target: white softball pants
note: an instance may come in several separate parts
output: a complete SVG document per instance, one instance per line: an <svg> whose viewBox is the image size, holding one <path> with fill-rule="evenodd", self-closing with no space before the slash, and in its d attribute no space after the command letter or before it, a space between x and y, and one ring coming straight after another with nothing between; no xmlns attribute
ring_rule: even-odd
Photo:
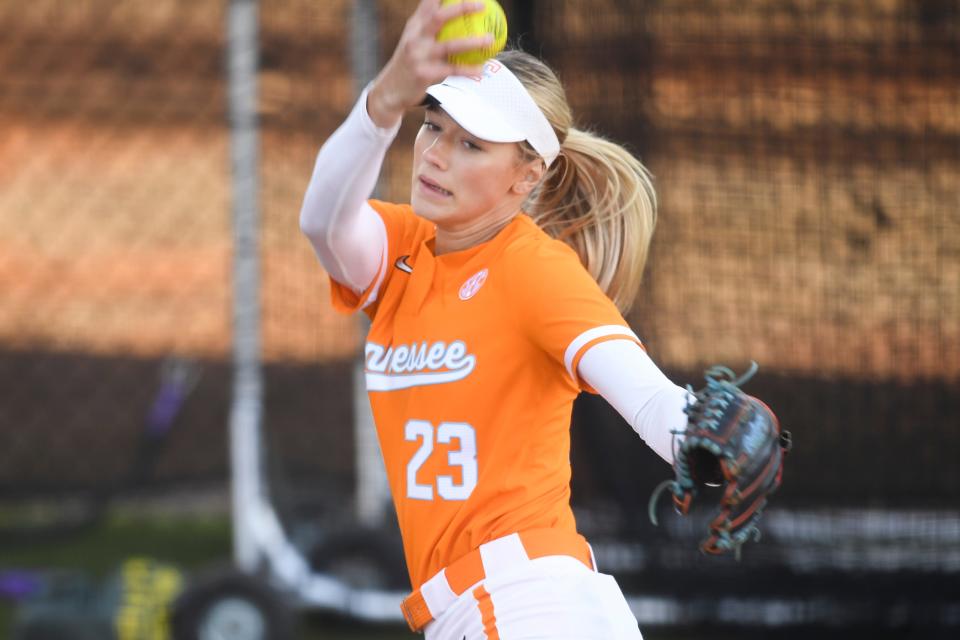
<svg viewBox="0 0 960 640"><path fill-rule="evenodd" d="M490 576L465 591L440 616L424 627L425 640L643 640L637 622L614 578L591 570L578 560L565 556L549 556L526 561Z"/></svg>

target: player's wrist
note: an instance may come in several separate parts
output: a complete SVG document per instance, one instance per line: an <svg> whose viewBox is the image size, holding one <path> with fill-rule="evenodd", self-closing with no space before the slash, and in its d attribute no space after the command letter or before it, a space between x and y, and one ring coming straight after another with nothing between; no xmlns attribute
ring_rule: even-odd
<svg viewBox="0 0 960 640"><path fill-rule="evenodd" d="M372 85L368 93L366 106L368 115L376 126L383 129L390 129L396 126L402 118L405 110L404 105L394 98L382 78L378 78Z"/></svg>

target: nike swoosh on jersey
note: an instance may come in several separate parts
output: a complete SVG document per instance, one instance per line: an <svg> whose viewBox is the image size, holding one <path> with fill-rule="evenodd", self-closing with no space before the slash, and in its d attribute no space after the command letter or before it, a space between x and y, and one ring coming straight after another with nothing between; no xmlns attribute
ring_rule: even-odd
<svg viewBox="0 0 960 640"><path fill-rule="evenodd" d="M407 258L409 258L409 255L404 255L395 260L395 267L398 269L407 273L412 273L412 266L407 263Z"/></svg>

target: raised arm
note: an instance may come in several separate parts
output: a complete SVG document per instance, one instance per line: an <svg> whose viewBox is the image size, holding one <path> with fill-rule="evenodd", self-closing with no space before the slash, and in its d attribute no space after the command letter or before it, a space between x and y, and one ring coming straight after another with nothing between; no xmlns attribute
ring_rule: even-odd
<svg viewBox="0 0 960 640"><path fill-rule="evenodd" d="M397 133L404 111L421 103L427 87L449 75L480 73L479 67L453 65L447 61L450 54L480 48L490 43L490 36L467 38L438 43L435 36L445 22L457 16L482 10L483 3L475 2L441 6L439 0L423 0L407 22L393 56L378 76L363 93L348 118L323 146L319 152L300 212L300 228L309 239L323 266L333 278L360 294L376 277L387 242L382 220L366 202L373 190L387 150Z"/></svg>
<svg viewBox="0 0 960 640"><path fill-rule="evenodd" d="M322 147L317 157L311 179L306 191L300 214L300 228L309 239L319 259L331 277L360 294L376 277L386 242L382 220L366 202L373 190L387 150L399 127L399 121L390 128L378 128L369 117L366 106L368 91L365 90L347 119Z"/></svg>

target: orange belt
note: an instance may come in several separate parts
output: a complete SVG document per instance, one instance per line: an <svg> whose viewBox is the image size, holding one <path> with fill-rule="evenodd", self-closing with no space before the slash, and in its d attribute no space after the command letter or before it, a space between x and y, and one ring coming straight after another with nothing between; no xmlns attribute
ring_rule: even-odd
<svg viewBox="0 0 960 640"><path fill-rule="evenodd" d="M553 529L533 529L493 540L466 554L440 571L402 601L401 609L412 631L417 632L442 613L455 599L473 585L489 577L502 566L515 567L516 561L525 558L529 560L547 556L570 556L580 561L591 570L595 569L591 549L583 536L575 533Z"/></svg>

